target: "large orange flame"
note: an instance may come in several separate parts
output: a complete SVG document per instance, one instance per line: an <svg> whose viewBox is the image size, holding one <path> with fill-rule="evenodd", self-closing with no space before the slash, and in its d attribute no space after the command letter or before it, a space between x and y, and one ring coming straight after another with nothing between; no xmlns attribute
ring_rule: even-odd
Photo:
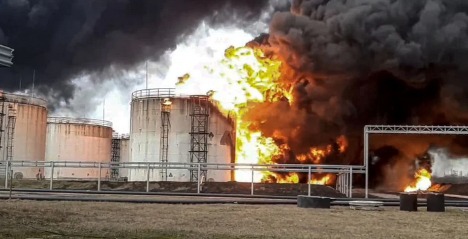
<svg viewBox="0 0 468 239"><path fill-rule="evenodd" d="M266 57L260 49L245 46L240 48L229 47L225 53L225 59L214 69L207 68L209 72L218 76L220 81L223 81L222 88L216 89L210 92L211 98L215 101L222 112L231 116L235 114L236 126L236 163L247 164L274 164L273 158L283 155L289 148L288 144L277 145L274 139L281 137L278 133L271 137L265 137L254 123L243 120L244 115L248 112L252 103L275 102L282 99L287 99L291 104L293 101L292 86L280 82L282 62ZM255 171L252 180L252 172L248 166L244 167L238 166L241 170L235 171L235 180L241 182L259 182L265 177L272 176L280 183L299 183L299 177L296 173L285 177L276 177L274 173L270 173ZM297 156L297 160L309 163L320 163L323 158L331 152L331 146L323 148L312 148L307 154ZM344 151L347 146L346 138L342 136L337 141L340 146L340 151ZM179 85L184 84L191 76L187 74L179 78Z"/></svg>
<svg viewBox="0 0 468 239"><path fill-rule="evenodd" d="M317 179L312 179L310 182L310 184L321 185L326 185L331 184L334 180L336 175L328 174L327 175L321 178Z"/></svg>
<svg viewBox="0 0 468 239"><path fill-rule="evenodd" d="M422 169L415 173L415 177L416 181L413 185L407 186L404 191L407 192L424 191L428 190L431 186L432 185L431 180L431 173L429 173L429 171L425 169Z"/></svg>

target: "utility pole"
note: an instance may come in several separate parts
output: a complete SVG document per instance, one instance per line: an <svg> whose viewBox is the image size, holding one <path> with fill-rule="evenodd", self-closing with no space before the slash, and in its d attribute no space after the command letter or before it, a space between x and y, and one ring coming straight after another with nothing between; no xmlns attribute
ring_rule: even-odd
<svg viewBox="0 0 468 239"><path fill-rule="evenodd" d="M104 97L103 104L103 126L105 123L105 99Z"/></svg>
<svg viewBox="0 0 468 239"><path fill-rule="evenodd" d="M148 61L146 61L146 89L148 89Z"/></svg>
<svg viewBox="0 0 468 239"><path fill-rule="evenodd" d="M36 72L34 69L33 73L33 77L32 88L32 97L34 97L35 83L35 77L36 73L34 72Z"/></svg>

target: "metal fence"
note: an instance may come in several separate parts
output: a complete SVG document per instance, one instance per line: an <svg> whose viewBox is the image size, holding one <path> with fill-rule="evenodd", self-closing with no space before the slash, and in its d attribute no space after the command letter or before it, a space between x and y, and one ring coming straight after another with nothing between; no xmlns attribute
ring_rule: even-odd
<svg viewBox="0 0 468 239"><path fill-rule="evenodd" d="M365 169L363 166L341 165L315 165L293 164L276 164L272 165L262 164L204 163L173 163L151 162L90 162L68 161L53 162L51 161L9 161L0 163L0 168L3 168L5 172L12 172L14 168L39 168L50 169L50 175L53 175L47 178L50 182L50 190L53 190L54 176L54 169L62 168L99 169L99 174L97 181L97 190L101 192L101 181L103 180L101 172L105 169L141 169L146 170L146 192L150 191L150 170L159 169L188 170L197 171L200 176L201 170L238 171L248 171L252 173L252 177L250 189L251 189L250 195L254 195L255 187L254 176L254 172L297 173L307 173L308 177L308 195L311 196L311 182L313 178L313 173L337 174L336 189L347 196L352 197L353 174L365 174ZM202 180L198 176L197 185L197 193L201 193ZM8 175L5 179L5 188L7 188L8 182Z"/></svg>

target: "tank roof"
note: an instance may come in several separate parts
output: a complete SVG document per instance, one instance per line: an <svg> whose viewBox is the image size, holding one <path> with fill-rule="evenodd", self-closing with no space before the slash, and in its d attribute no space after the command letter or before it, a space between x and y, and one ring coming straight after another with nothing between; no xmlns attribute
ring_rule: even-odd
<svg viewBox="0 0 468 239"><path fill-rule="evenodd" d="M49 124L77 124L86 125L99 126L108 127L112 128L112 122L103 120L92 119L80 118L59 117L58 117L48 117L47 122Z"/></svg>
<svg viewBox="0 0 468 239"><path fill-rule="evenodd" d="M47 107L47 102L46 100L41 98L33 97L31 95L25 94L19 93L21 94L15 93L16 94L11 93L7 93L3 91L0 90L0 99L3 98L8 102L23 104L27 104L44 107Z"/></svg>

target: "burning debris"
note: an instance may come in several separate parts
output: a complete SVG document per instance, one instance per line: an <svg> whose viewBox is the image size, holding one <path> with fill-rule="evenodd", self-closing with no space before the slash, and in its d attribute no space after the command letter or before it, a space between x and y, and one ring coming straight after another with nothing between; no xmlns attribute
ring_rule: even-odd
<svg viewBox="0 0 468 239"><path fill-rule="evenodd" d="M429 171L425 169L422 169L417 172L416 171L415 177L416 181L414 184L409 186L405 188L404 192L426 191L430 188L432 184L431 179L431 174Z"/></svg>

